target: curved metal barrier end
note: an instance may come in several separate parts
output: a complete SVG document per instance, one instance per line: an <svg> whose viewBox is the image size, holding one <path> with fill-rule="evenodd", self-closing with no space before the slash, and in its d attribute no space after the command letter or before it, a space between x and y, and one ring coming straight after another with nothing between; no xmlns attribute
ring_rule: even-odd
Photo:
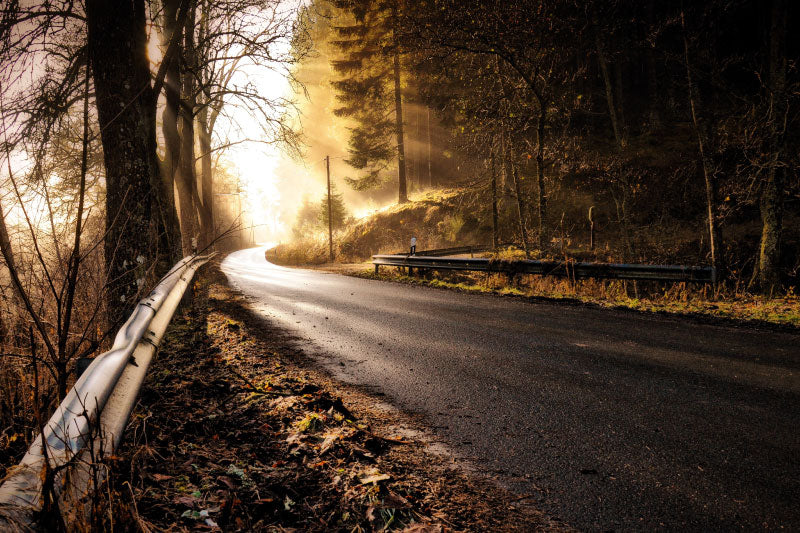
<svg viewBox="0 0 800 533"><path fill-rule="evenodd" d="M42 434L37 437L19 464L11 469L0 485L0 531L38 531L40 527L36 520L42 508L42 494L46 472L51 471L54 495L62 506L70 507L78 517L87 512L92 480L97 479L96 461L104 454L113 452L119 444L150 363L170 321L197 269L214 257L214 253L204 256L189 256L177 263L159 282L149 295L141 300L116 336L112 349L95 358L74 385L45 426Z"/></svg>

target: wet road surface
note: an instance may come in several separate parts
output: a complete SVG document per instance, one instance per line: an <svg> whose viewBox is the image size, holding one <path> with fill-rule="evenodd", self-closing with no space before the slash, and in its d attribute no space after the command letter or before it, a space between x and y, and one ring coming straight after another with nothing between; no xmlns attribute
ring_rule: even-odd
<svg viewBox="0 0 800 533"><path fill-rule="evenodd" d="M562 304L535 303L489 295L469 294L362 279L315 271L283 268L268 263L263 248L233 252L221 265L232 284L248 296L253 310L302 339L306 350L342 381L366 386L397 407L417 414L456 451L531 500L539 508L581 530L669 530L800 529L800 338L799 334L697 324L689 321Z"/></svg>

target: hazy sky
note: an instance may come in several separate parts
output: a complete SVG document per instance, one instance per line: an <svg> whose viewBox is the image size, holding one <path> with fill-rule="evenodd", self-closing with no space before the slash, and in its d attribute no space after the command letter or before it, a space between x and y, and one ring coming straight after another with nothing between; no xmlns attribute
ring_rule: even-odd
<svg viewBox="0 0 800 533"><path fill-rule="evenodd" d="M293 92L285 72L261 67L248 68L233 82L242 83L246 80L256 84L262 93L274 98L284 97L293 100L297 106L295 119L303 134L303 158L291 157L277 148L252 143L236 146L226 155L226 159L238 167L239 175L248 194L246 205L258 230L256 236L259 241L281 241L289 237L298 207L307 198L317 203L326 192L325 155L331 156L331 182L343 196L350 212L357 217L363 216L392 200L396 194L393 190L369 194L355 191L345 183L344 176L354 174L343 160L346 154L348 132L346 121L334 117L333 113L336 103L330 82L334 75L327 56L317 51L303 64L302 75L306 91ZM257 122L246 113L238 112L234 116L244 131L238 135L248 136L259 129ZM289 45L283 41L276 50L287 51ZM287 0L283 5L297 7Z"/></svg>

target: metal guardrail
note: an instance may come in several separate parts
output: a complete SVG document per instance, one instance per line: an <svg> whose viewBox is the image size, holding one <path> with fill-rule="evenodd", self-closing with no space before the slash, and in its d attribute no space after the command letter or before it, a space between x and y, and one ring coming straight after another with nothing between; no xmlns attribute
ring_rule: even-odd
<svg viewBox="0 0 800 533"><path fill-rule="evenodd" d="M593 278L601 279L642 280L705 283L713 283L717 280L715 270L711 267L671 265L621 264L528 260L516 260L512 261L483 258L470 258L436 257L429 255L376 255L372 256L376 274L381 266L389 266L413 269L448 270L488 272L494 272L510 274L532 274L581 279Z"/></svg>
<svg viewBox="0 0 800 533"><path fill-rule="evenodd" d="M494 248L490 245L472 245L468 246L464 246L427 250L420 251L416 252L415 256L436 257L466 254L481 253L489 251ZM399 256L403 254L395 254Z"/></svg>
<svg viewBox="0 0 800 533"><path fill-rule="evenodd" d="M141 300L116 336L111 350L99 355L83 373L37 437L18 466L12 468L0 486L0 531L38 531L42 526L35 521L43 506L43 484L46 459L55 475L53 489L62 512L69 508L73 519L80 518L87 508L87 498L93 479L97 479L96 458L102 455L109 456L119 444L153 356L180 301L196 270L210 259L212 255L185 257L169 271L147 297Z"/></svg>

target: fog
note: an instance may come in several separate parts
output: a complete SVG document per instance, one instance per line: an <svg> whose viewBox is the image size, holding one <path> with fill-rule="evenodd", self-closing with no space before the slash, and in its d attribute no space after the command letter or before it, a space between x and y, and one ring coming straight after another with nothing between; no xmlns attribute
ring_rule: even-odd
<svg viewBox="0 0 800 533"><path fill-rule="evenodd" d="M290 83L289 78L261 77L261 83L281 84L281 96L293 101L293 109L286 111L296 129L301 132L301 145L297 154L278 146L237 148L227 159L238 168L247 197L244 203L247 211L245 218L251 218L256 227L255 235L258 242L280 242L288 239L299 208L307 198L316 203L327 193L325 157L330 156L331 185L343 195L348 211L358 219L394 201L396 197L396 187L391 181L381 188L370 191L355 191L345 181L345 177L354 177L354 171L345 161L347 154L348 120L334 116L335 98L330 82L334 74L326 57L319 56L305 62L297 75L300 83Z"/></svg>

